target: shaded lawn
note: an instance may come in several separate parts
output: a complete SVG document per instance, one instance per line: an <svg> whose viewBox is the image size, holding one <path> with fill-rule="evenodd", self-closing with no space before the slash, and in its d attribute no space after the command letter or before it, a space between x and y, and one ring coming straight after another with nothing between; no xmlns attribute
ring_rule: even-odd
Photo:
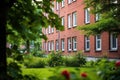
<svg viewBox="0 0 120 80"><path fill-rule="evenodd" d="M80 76L81 71L82 72L86 72L88 75L90 79L91 80L102 80L96 75L96 71L95 68L92 68L88 67L90 68L84 67L81 68L77 67L60 67L62 68L58 67L54 67L56 68L22 68L23 74L29 74L34 75L38 77L39 77L40 80L45 80L49 77L55 74L59 73L63 70L67 70L71 72L76 72L77 71Z"/></svg>

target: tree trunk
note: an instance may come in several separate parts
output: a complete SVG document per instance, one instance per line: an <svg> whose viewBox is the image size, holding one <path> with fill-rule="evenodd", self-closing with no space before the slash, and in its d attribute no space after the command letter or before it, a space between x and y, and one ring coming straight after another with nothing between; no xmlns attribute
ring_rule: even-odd
<svg viewBox="0 0 120 80"><path fill-rule="evenodd" d="M26 42L27 53L31 52L30 51L30 41L28 39Z"/></svg>
<svg viewBox="0 0 120 80"><path fill-rule="evenodd" d="M0 0L0 31L1 29L0 34L0 80L7 80L7 74L6 67L7 69L6 56L6 23L7 19L6 21L7 12L7 8L5 2Z"/></svg>

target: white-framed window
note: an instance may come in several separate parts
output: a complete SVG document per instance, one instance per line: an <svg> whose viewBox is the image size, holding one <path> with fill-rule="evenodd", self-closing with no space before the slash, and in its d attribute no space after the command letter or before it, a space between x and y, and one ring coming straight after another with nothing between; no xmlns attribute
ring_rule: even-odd
<svg viewBox="0 0 120 80"><path fill-rule="evenodd" d="M71 28L72 26L72 17L70 13L68 16L68 28Z"/></svg>
<svg viewBox="0 0 120 80"><path fill-rule="evenodd" d="M68 4L72 3L72 0L68 0Z"/></svg>
<svg viewBox="0 0 120 80"><path fill-rule="evenodd" d="M51 41L51 50L54 50L54 41Z"/></svg>
<svg viewBox="0 0 120 80"><path fill-rule="evenodd" d="M115 52L118 48L118 39L116 34L114 33L110 33L110 49L114 51L115 49Z"/></svg>
<svg viewBox="0 0 120 80"><path fill-rule="evenodd" d="M64 27L64 17L61 18L62 22L61 20L62 23L61 23Z"/></svg>
<svg viewBox="0 0 120 80"><path fill-rule="evenodd" d="M77 0L72 0L73 2Z"/></svg>
<svg viewBox="0 0 120 80"><path fill-rule="evenodd" d="M85 36L85 51L89 51L90 49L90 38L87 36Z"/></svg>
<svg viewBox="0 0 120 80"><path fill-rule="evenodd" d="M76 37L74 37L72 38L73 42L73 51L77 51L77 42Z"/></svg>
<svg viewBox="0 0 120 80"><path fill-rule="evenodd" d="M63 48L65 48L65 44L64 39L61 39L61 47L62 51L66 50Z"/></svg>
<svg viewBox="0 0 120 80"><path fill-rule="evenodd" d="M63 8L65 5L65 0L62 0L61 5Z"/></svg>
<svg viewBox="0 0 120 80"><path fill-rule="evenodd" d="M90 23L90 8L86 8L85 11L85 23Z"/></svg>
<svg viewBox="0 0 120 80"><path fill-rule="evenodd" d="M95 15L95 20L98 21L99 21L100 17L100 15L101 14L97 13Z"/></svg>
<svg viewBox="0 0 120 80"><path fill-rule="evenodd" d="M101 49L101 35L99 34L97 35L96 36L96 51L100 51Z"/></svg>
<svg viewBox="0 0 120 80"><path fill-rule="evenodd" d="M49 35L51 32L51 28L52 27L48 26L48 31Z"/></svg>
<svg viewBox="0 0 120 80"><path fill-rule="evenodd" d="M56 10L59 10L59 4L60 3L56 2Z"/></svg>
<svg viewBox="0 0 120 80"><path fill-rule="evenodd" d="M51 28L51 33L54 33L54 28Z"/></svg>
<svg viewBox="0 0 120 80"><path fill-rule="evenodd" d="M77 13L75 11L73 14L73 27L77 26Z"/></svg>
<svg viewBox="0 0 120 80"><path fill-rule="evenodd" d="M56 51L60 50L59 49L59 43L57 39L56 41Z"/></svg>
<svg viewBox="0 0 120 80"><path fill-rule="evenodd" d="M71 38L68 38L68 51L71 51L72 49L72 43Z"/></svg>
<svg viewBox="0 0 120 80"><path fill-rule="evenodd" d="M48 51L51 51L51 44L52 43L48 42Z"/></svg>

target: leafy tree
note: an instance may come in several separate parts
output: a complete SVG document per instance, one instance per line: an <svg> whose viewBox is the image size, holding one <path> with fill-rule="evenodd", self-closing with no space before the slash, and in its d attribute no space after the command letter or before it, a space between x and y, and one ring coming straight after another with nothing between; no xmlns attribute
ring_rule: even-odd
<svg viewBox="0 0 120 80"><path fill-rule="evenodd" d="M84 2L86 6L85 8L86 8L90 7L91 11L91 13L96 14L96 13L100 14L101 19L99 21L92 24L80 26L78 28L79 30L83 30L85 34L89 35L92 34L96 34L106 31L110 32L114 32L119 33L120 31L120 14L119 16L120 12L120 0L84 0Z"/></svg>
<svg viewBox="0 0 120 80"><path fill-rule="evenodd" d="M6 46L6 36L7 38L7 42L12 43L15 51L20 43L20 41L24 41L28 42L28 46L29 44L29 40L36 40L38 38L42 38L46 39L45 35L42 33L41 28L43 27L47 28L49 24L50 25L52 26L50 27L54 27L59 30L63 30L63 26L61 24L61 20L58 15L53 12L51 8L53 6L52 1L55 1L53 0L0 0L0 25L1 23L0 30L1 30L0 33L1 33L0 36L0 67L1 71L0 76L0 80L6 80L6 50L5 52ZM62 0L56 0L60 2Z"/></svg>

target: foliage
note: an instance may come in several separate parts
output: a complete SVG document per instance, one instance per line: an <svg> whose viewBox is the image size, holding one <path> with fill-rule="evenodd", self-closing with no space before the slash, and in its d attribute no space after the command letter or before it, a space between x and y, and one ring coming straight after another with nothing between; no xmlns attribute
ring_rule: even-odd
<svg viewBox="0 0 120 80"><path fill-rule="evenodd" d="M31 58L26 58L24 59L24 63L25 67L30 68L43 68L47 65L45 60L38 57L29 57Z"/></svg>
<svg viewBox="0 0 120 80"><path fill-rule="evenodd" d="M78 29L83 31L85 33L83 34L89 35L98 34L104 32L104 31L113 32L119 33L120 29L120 22L119 24L120 20L120 14L119 16L120 12L120 1L118 0L84 0L84 4L87 6L84 8L90 8L91 13L94 14L100 14L100 18L99 21L98 21L94 23L89 24L87 25L79 26Z"/></svg>
<svg viewBox="0 0 120 80"><path fill-rule="evenodd" d="M22 64L21 65L21 60L16 59L18 60L16 60L12 58L7 58L7 80L22 80L31 79L38 80L38 78L36 76L32 75L27 75L29 74L23 75L22 72L21 68L25 66Z"/></svg>
<svg viewBox="0 0 120 80"><path fill-rule="evenodd" d="M58 66L62 66L64 61L63 60L62 54L60 50L60 52L53 52L55 51L51 52L48 62L48 65L52 67Z"/></svg>
<svg viewBox="0 0 120 80"><path fill-rule="evenodd" d="M57 80L55 79L60 80L90 80L90 79L87 74L88 73L82 72L80 72L80 74L78 68L75 72L73 71L66 70L66 69L59 72L58 73L59 69L58 67L56 71L57 71L57 73L50 77L49 78L48 80Z"/></svg>
<svg viewBox="0 0 120 80"><path fill-rule="evenodd" d="M98 66L98 72L97 73L102 79L103 80L119 80L120 78L119 74L120 76L120 65L116 66L117 63L120 63L119 61L117 62L113 61L109 61L105 59L101 59L103 60L99 61L99 66L98 64L99 68Z"/></svg>
<svg viewBox="0 0 120 80"><path fill-rule="evenodd" d="M85 65L86 61L82 54L82 52L79 52L72 57L73 58L66 58L65 61L65 65L68 66L75 67L79 67Z"/></svg>

